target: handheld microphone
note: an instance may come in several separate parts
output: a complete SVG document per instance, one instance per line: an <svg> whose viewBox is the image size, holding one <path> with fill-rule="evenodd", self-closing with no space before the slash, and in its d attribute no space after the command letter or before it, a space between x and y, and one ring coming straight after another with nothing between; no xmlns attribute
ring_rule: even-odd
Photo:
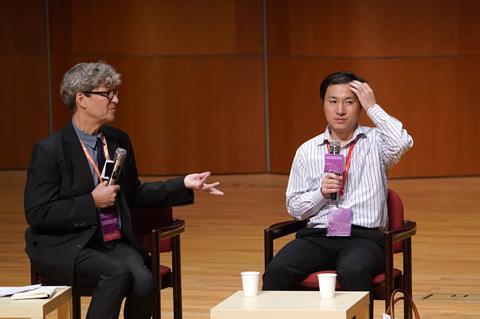
<svg viewBox="0 0 480 319"><path fill-rule="evenodd" d="M339 155L340 153L341 148L341 144L340 142L335 140L329 145L329 150L330 154ZM338 191L337 193L332 193L331 196L331 200L336 201L339 197ZM337 169L334 172L332 169L332 172L338 175L340 175L342 172ZM343 162L343 158L342 157L342 162ZM342 170L343 172L343 168L342 166ZM343 167L343 163L342 164Z"/></svg>
<svg viewBox="0 0 480 319"><path fill-rule="evenodd" d="M115 185L117 182L126 156L127 152L125 149L121 148L117 148L115 152L114 158L113 161L113 167L111 175L108 182L108 185Z"/></svg>

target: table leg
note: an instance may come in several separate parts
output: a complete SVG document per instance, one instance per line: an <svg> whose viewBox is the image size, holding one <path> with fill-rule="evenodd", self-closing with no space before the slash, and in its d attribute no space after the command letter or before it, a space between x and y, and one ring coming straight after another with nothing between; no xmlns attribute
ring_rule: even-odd
<svg viewBox="0 0 480 319"><path fill-rule="evenodd" d="M72 309L71 298L67 298L67 300L57 308L58 319L72 319Z"/></svg>

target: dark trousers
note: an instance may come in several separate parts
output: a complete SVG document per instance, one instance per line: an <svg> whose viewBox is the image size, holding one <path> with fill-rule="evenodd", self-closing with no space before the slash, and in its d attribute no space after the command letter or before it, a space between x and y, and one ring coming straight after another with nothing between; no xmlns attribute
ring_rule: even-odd
<svg viewBox="0 0 480 319"><path fill-rule="evenodd" d="M77 258L75 268L75 285L89 287L95 287L86 319L118 319L122 301L125 297L124 319L150 318L153 312L156 285L152 274L146 266L143 258L138 251L126 243L118 242L105 247L91 247L83 249Z"/></svg>
<svg viewBox="0 0 480 319"><path fill-rule="evenodd" d="M263 290L290 290L294 284L303 280L312 273L323 270L337 270L337 279L344 290L357 291L370 291L371 309L372 310L374 292L372 282L373 277L383 271L384 267L383 235L380 231L361 228L352 228L352 237L327 237L324 229L317 229L305 228L297 233L296 238L281 249L268 265L263 277Z"/></svg>

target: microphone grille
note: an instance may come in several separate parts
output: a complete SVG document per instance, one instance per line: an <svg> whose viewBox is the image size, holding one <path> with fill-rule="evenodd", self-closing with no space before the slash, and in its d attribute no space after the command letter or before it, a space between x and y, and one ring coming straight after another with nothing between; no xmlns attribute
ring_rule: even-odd
<svg viewBox="0 0 480 319"><path fill-rule="evenodd" d="M329 150L331 154L340 154L341 147L341 143L339 141L333 140L330 145Z"/></svg>
<svg viewBox="0 0 480 319"><path fill-rule="evenodd" d="M120 148L120 147L116 149L115 155L118 155L122 156L126 155L126 150L122 148Z"/></svg>
<svg viewBox="0 0 480 319"><path fill-rule="evenodd" d="M125 157L127 153L127 151L125 149L121 148L117 148L115 152L114 159L118 159L120 160L124 158L125 158Z"/></svg>

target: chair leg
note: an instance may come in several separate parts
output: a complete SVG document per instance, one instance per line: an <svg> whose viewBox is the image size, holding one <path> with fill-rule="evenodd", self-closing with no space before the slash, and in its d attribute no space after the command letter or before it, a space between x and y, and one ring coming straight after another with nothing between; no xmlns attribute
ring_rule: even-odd
<svg viewBox="0 0 480 319"><path fill-rule="evenodd" d="M181 279L181 271L180 248L180 236L176 236L172 238L172 259L173 281L173 292L174 314L174 319L182 319L182 302Z"/></svg>
<svg viewBox="0 0 480 319"><path fill-rule="evenodd" d="M162 280L160 276L160 249L159 244L160 240L158 231L154 230L152 233L152 271L155 281L157 287L156 288L155 300L154 302L153 319L161 319L161 298Z"/></svg>
<svg viewBox="0 0 480 319"><path fill-rule="evenodd" d="M157 288L157 291L155 295L154 309L152 319L161 319L161 313L160 306L161 304L160 300L161 296L161 292L160 288Z"/></svg>
<svg viewBox="0 0 480 319"><path fill-rule="evenodd" d="M412 291L412 255L411 242L411 238L406 238L403 243L403 252L404 274L403 278L404 280L403 285L403 289L408 293L411 298L413 298ZM404 310L405 318L412 319L412 310L408 302L404 302Z"/></svg>
<svg viewBox="0 0 480 319"><path fill-rule="evenodd" d="M389 306L390 302L390 298L393 291L395 287L394 288L393 268L394 264L393 251L393 242L391 238L385 240L384 252L385 284L385 310L387 310Z"/></svg>
<svg viewBox="0 0 480 319"><path fill-rule="evenodd" d="M73 319L81 319L81 297L77 295L72 295L72 315Z"/></svg>

